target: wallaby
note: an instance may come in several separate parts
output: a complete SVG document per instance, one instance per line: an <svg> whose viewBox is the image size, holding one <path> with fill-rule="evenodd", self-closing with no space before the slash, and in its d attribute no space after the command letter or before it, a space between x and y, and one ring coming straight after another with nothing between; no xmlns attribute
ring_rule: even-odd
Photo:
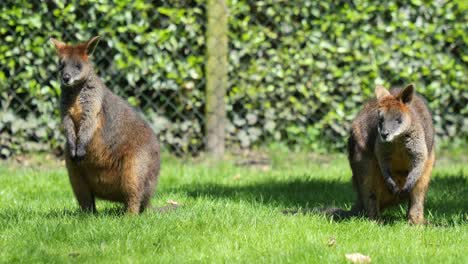
<svg viewBox="0 0 468 264"><path fill-rule="evenodd" d="M160 167L160 150L156 136L150 127L130 106L127 102L111 92L96 74L88 57L97 45L99 37L94 37L86 42L75 45L70 45L52 38L60 59L61 87L60 109L62 121L66 138L65 159L71 185L75 196L81 209L88 212L96 212L95 198L99 198L124 203L127 213L136 214L143 212L148 206L157 184Z"/></svg>
<svg viewBox="0 0 468 264"><path fill-rule="evenodd" d="M348 157L352 172L353 185L357 191L357 201L349 213L341 211L341 216L362 215L375 219L379 217L382 210L405 200L409 200L407 215L409 222L413 224L424 224L424 202L435 158L434 143L434 131L431 114L422 97L415 93L412 83L403 89L393 89L389 91L381 86L377 86L375 90L376 98L369 100L352 123L351 132L348 143Z"/></svg>

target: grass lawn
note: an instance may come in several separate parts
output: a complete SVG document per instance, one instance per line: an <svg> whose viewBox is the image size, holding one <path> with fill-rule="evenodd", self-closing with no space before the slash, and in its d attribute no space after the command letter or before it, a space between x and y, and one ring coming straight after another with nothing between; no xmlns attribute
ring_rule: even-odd
<svg viewBox="0 0 468 264"><path fill-rule="evenodd" d="M118 204L101 201L97 204L99 215L79 214L63 163L38 156L20 162L0 162L0 263L60 262L92 262L119 263L138 262L153 263L220 262L267 263L346 263L345 254L358 252L371 257L373 263L468 263L468 163L465 154L439 159L435 167L426 205L426 217L431 224L421 227L407 225L405 217L406 205L384 212L384 224L362 219L354 219L337 222L320 215L306 214L286 215L281 212L285 209L309 209L322 206L350 207L355 197L350 181L351 173L344 155L321 156L308 153L276 152L268 156L266 164L252 164L252 158L239 154L217 164L206 159L185 160L164 155L160 183L152 205L164 207L169 199L180 203L182 207L163 214L148 211L140 216L124 216ZM254 160L262 160L256 154Z"/></svg>

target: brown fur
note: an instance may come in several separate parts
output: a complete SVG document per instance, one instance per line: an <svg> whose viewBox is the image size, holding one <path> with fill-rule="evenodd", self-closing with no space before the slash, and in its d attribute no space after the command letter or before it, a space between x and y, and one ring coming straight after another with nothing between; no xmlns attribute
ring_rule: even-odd
<svg viewBox="0 0 468 264"><path fill-rule="evenodd" d="M424 201L429 184L431 173L435 158L434 147L434 131L430 112L421 97L413 94L412 84L403 90L395 89L388 92L380 87L376 88L377 99L370 100L352 123L351 134L348 143L349 162L353 173L353 183L358 194L357 201L351 212L335 211L345 216L363 214L371 218L378 218L381 212L388 207L398 204L409 199L408 214L409 223L418 224L424 223ZM381 131L379 116L386 116L396 115L404 119L401 131L397 129L398 133L389 141L382 140L380 135Z"/></svg>
<svg viewBox="0 0 468 264"><path fill-rule="evenodd" d="M52 40L56 47L62 63L70 63L72 68L77 63L81 63L81 70L72 69L67 72L66 67L63 74L69 73L74 82L62 85L61 110L67 141L65 158L71 184L74 193L82 210L96 212L95 198L99 198L123 203L128 213L135 214L142 212L148 207L158 180L160 161L159 146L155 135L150 127L125 101L111 92L94 73L92 66L88 61L88 53L91 42L95 42L96 37L87 42L73 46L61 42L56 40Z"/></svg>
<svg viewBox="0 0 468 264"><path fill-rule="evenodd" d="M67 44L61 42L54 39L50 39L54 44L55 45L58 52L62 57L78 57L84 61L88 61L88 56L87 52L88 46L87 48L87 43L83 43L75 45L65 45Z"/></svg>
<svg viewBox="0 0 468 264"><path fill-rule="evenodd" d="M403 103L401 101L397 100L396 101L394 97L384 97L386 98L382 98L380 102L379 100L378 107L381 108L388 109L393 108L397 108L402 112L406 112L406 114L409 110L407 106Z"/></svg>

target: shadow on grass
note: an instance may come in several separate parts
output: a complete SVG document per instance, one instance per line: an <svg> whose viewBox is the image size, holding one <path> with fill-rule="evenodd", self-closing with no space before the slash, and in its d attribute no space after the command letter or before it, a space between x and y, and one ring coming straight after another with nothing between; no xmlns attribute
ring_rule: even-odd
<svg viewBox="0 0 468 264"><path fill-rule="evenodd" d="M258 202L275 206L280 210L289 209L299 209L304 213L315 212L317 208L330 207L349 208L354 203L355 195L351 182L332 181L313 179L305 177L295 177L288 181L270 181L260 182L249 185L238 185L208 184L186 185L170 190L176 192L183 192L192 197L205 197L211 199L227 199L235 201L241 201ZM448 175L434 174L426 201L426 217L430 213L436 222L433 224L450 222L457 218L456 222L466 222L466 216L468 209L468 197L467 192L468 180L461 172ZM407 204L405 201L402 205L404 212L396 207L390 208L384 212L383 218L385 225L400 221L406 221L405 215Z"/></svg>
<svg viewBox="0 0 468 264"><path fill-rule="evenodd" d="M50 211L44 214L45 219L46 218L54 218L77 217L91 217L89 216L98 217L119 217L124 215L126 210L122 207L115 206L111 207L108 207L101 209L96 213L90 213L81 211L78 207L75 209L58 209Z"/></svg>
<svg viewBox="0 0 468 264"><path fill-rule="evenodd" d="M249 185L241 185L237 186L217 184L209 184L189 185L183 186L177 191L185 191L189 196L196 197L206 197L214 199L229 199L239 201L243 200L261 202L289 208L306 207L321 205L325 205L333 203L342 205L353 201L353 191L351 185L346 183L335 181L308 180L295 178L289 181L272 181L260 182Z"/></svg>
<svg viewBox="0 0 468 264"><path fill-rule="evenodd" d="M128 214L124 206L114 205L112 207L107 207L100 209L99 208L97 213L88 213L80 211L78 208L70 210L71 209L55 210L48 212L44 215L47 218L52 218L75 217L89 217L91 216L100 218L101 217L107 218L110 217L121 217ZM160 207L151 206L146 209L144 213L154 213L163 214L171 212L180 207L177 205L170 205L172 204Z"/></svg>
<svg viewBox="0 0 468 264"><path fill-rule="evenodd" d="M38 211L26 210L23 208L8 208L0 211L0 219L20 219L26 217L37 217L37 216L49 219L59 218L63 218L94 217L117 217L121 216L125 214L125 210L116 206L104 208L98 211L99 212L94 214L92 213L82 212L78 207L71 209L67 208L59 209L55 209L48 211Z"/></svg>

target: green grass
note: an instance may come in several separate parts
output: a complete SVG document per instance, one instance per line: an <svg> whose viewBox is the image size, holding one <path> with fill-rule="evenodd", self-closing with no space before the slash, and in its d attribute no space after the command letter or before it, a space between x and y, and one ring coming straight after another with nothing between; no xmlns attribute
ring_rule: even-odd
<svg viewBox="0 0 468 264"><path fill-rule="evenodd" d="M86 215L78 212L63 163L36 157L20 164L13 162L0 163L0 262L48 262L88 262L125 263L129 262L162 263L210 262L223 263L240 262L247 263L296 262L309 263L346 263L344 254L355 252L369 255L374 263L467 263L468 219L468 166L463 154L454 159L440 158L435 167L426 205L426 217L431 223L423 228L406 224L405 206L395 208L384 213L384 224L362 219L354 219L338 222L319 215L307 214L286 215L281 212L285 209L309 209L322 206L350 207L354 198L347 161L343 155L326 156L278 151L269 157L270 165L254 166L235 166L236 162L246 158L240 154L218 164L205 159L185 160L164 156L159 188L152 202L157 206L164 206L168 200L178 201L182 207L164 214L150 212L134 217L122 214L120 205L102 201L98 202L99 215ZM333 238L337 243L330 246L328 241Z"/></svg>

